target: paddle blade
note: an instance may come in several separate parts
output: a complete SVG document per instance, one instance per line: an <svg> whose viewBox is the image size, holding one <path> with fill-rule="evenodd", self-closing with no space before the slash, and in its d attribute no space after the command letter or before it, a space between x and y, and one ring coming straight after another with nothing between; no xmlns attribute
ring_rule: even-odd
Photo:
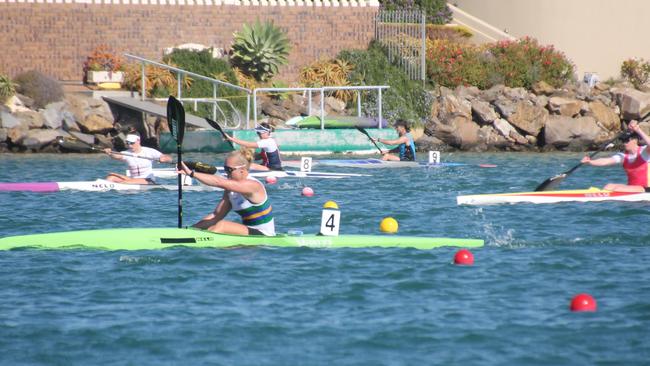
<svg viewBox="0 0 650 366"><path fill-rule="evenodd" d="M548 191L555 190L558 185L565 179L567 175L565 174L562 174L549 178L536 187L535 191Z"/></svg>
<svg viewBox="0 0 650 366"><path fill-rule="evenodd" d="M196 171L197 172L209 174L214 174L217 172L217 168L214 166L205 163L199 162L185 161L186 166L191 169Z"/></svg>
<svg viewBox="0 0 650 366"><path fill-rule="evenodd" d="M225 131L222 128L217 122L208 118L205 118L208 124L212 127L219 131L221 133L223 137L229 144L233 150L235 149L233 144L232 141L231 141L227 139Z"/></svg>
<svg viewBox="0 0 650 366"><path fill-rule="evenodd" d="M172 136L176 141L178 145L182 144L183 139L184 135L185 125L185 112L182 103L172 96L169 96L167 104L167 118L170 131Z"/></svg>

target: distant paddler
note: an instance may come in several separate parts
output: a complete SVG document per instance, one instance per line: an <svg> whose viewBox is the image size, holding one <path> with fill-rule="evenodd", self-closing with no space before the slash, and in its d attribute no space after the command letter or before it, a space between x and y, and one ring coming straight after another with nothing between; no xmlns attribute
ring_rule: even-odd
<svg viewBox="0 0 650 366"><path fill-rule="evenodd" d="M247 148L242 148L241 150L232 152L226 158L224 168L227 178L217 175L203 173L190 169L185 163L181 163L181 169L179 173L184 174L196 179L206 185L224 188L223 196L213 211L198 222L192 226L197 228L210 230L217 233L243 235L258 235L275 236L275 228L272 207L264 186L259 180L249 176L249 171L253 157L253 151ZM241 216L242 224L224 219L230 210L233 210Z"/></svg>
<svg viewBox="0 0 650 366"><path fill-rule="evenodd" d="M398 139L390 139L375 138L374 141L387 145L398 145L397 147L386 152L382 153L382 160L393 161L416 161L416 150L413 138L410 132L410 127L408 122L404 120L397 120L394 125L395 130L398 134Z"/></svg>
<svg viewBox="0 0 650 366"><path fill-rule="evenodd" d="M261 149L260 156L262 164L251 163L250 168L254 170L283 170L281 161L279 148L277 142L271 135L272 130L270 125L267 123L262 123L255 128L255 130L260 139L257 141L250 141L242 140L226 134L224 135L228 140L245 147L254 149L259 148Z"/></svg>
<svg viewBox="0 0 650 366"><path fill-rule="evenodd" d="M141 146L141 141L140 136L136 133L129 133L126 137L126 142L128 150L117 153L108 148L104 149L103 152L113 159L127 162L130 176L120 174L111 172L105 179L116 183L129 184L156 184L154 173L152 167L152 160L156 160L162 163L172 163L172 157L162 153L157 150L150 148Z"/></svg>
<svg viewBox="0 0 650 366"><path fill-rule="evenodd" d="M628 127L629 131L620 138L624 145L624 151L607 158L601 158L592 160L589 156L585 156L581 161L583 164L600 167L601 166L622 165L627 175L628 179L627 184L618 184L610 183L604 186L605 190L624 192L650 192L650 171L649 167L650 153L646 147L650 144L650 139L646 133L639 127L637 121L632 120ZM644 144L642 147L639 143L642 140Z"/></svg>

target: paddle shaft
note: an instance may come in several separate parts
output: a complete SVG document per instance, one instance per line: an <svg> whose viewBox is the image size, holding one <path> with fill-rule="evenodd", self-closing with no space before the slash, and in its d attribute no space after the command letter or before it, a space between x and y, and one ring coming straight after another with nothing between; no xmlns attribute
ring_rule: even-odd
<svg viewBox="0 0 650 366"><path fill-rule="evenodd" d="M175 97L169 96L167 104L167 119L171 135L176 140L178 161L182 161L182 142L184 134L185 124L185 115L183 105ZM178 191L178 228L182 228L183 215L182 198L182 176L179 172L177 177Z"/></svg>
<svg viewBox="0 0 650 366"><path fill-rule="evenodd" d="M357 126L356 129L368 137L368 138L374 145L379 151L381 155L382 154L383 156L384 152L381 149L376 143L375 141L364 128L360 127Z"/></svg>
<svg viewBox="0 0 650 366"><path fill-rule="evenodd" d="M547 179L536 187L535 191L545 191L550 190L556 187L568 176L584 164L581 161L580 163L568 170L560 174L553 177ZM599 153L606 149L616 140L622 135L618 134L614 139L610 140L603 144L600 148L589 155L590 159L594 157Z"/></svg>
<svg viewBox="0 0 650 366"><path fill-rule="evenodd" d="M212 120L209 118L205 118L209 125L216 129L221 133L223 137L229 144L233 150L235 150L234 145L228 138L225 132L222 128L216 121Z"/></svg>

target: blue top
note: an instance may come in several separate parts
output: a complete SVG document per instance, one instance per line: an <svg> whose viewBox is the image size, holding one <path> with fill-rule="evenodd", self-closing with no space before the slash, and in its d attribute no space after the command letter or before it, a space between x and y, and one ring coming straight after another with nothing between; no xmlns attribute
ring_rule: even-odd
<svg viewBox="0 0 650 366"><path fill-rule="evenodd" d="M416 161L416 152L415 148L414 141L411 134L407 132L406 136L408 137L408 145L404 143L399 145L399 157L401 161Z"/></svg>

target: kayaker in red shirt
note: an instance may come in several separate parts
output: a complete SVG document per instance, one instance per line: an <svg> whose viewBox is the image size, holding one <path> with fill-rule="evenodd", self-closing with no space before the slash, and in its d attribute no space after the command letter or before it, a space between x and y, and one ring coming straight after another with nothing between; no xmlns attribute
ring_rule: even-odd
<svg viewBox="0 0 650 366"><path fill-rule="evenodd" d="M592 160L589 156L585 156L581 161L584 164L594 166L606 166L622 164L628 178L627 184L621 184L609 183L603 188L606 190L624 192L650 192L650 152L647 148L650 143L650 137L639 128L637 121L632 120L628 126L629 132L620 138L624 143L624 151L607 158L601 158ZM644 145L639 145L640 141L643 141Z"/></svg>

